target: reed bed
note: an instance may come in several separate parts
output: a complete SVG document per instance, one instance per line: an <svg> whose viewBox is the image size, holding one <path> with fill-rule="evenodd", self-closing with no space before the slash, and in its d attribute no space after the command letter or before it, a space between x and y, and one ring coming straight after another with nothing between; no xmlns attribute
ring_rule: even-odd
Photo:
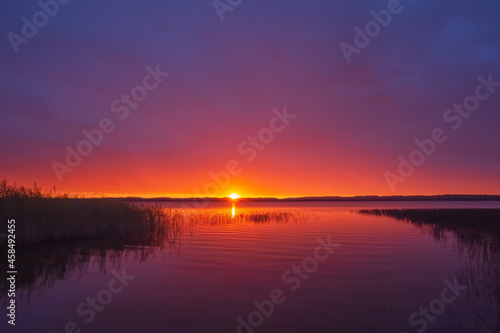
<svg viewBox="0 0 500 333"><path fill-rule="evenodd" d="M286 211L274 211L270 212L262 211L251 211L247 212L243 212L237 216L240 220L248 222L261 223L267 223L271 222L282 223L295 222L303 221L307 219L306 215L294 212Z"/></svg>
<svg viewBox="0 0 500 333"><path fill-rule="evenodd" d="M105 198L87 199L57 194L53 191L42 192L36 185L32 188L17 187L16 184L10 185L4 180L0 184L0 218L4 221L11 219L16 219L16 247L32 246L62 241L90 239L101 239L122 240L129 244L143 245L148 244L154 245L160 243L162 239L167 238L173 234L178 225L180 219L178 215L167 216L161 208L157 206L142 207L113 198ZM6 232L6 224L2 224L2 233Z"/></svg>
<svg viewBox="0 0 500 333"><path fill-rule="evenodd" d="M472 209L381 209L359 210L358 212L362 214L393 217L400 220L410 221L414 223L425 224L439 224L443 226L448 225L452 226L477 227L490 227L500 231L500 209L477 209Z"/></svg>
<svg viewBox="0 0 500 333"><path fill-rule="evenodd" d="M446 243L450 235L459 253L465 254L467 259L463 268L458 274L458 282L468 286L468 296L471 301L471 309L475 314L476 326L485 328L489 332L500 332L500 209L374 209L372 210L360 210L359 213L380 216L388 216L411 223L422 229L438 241ZM487 307L482 306L483 302L490 303Z"/></svg>
<svg viewBox="0 0 500 333"><path fill-rule="evenodd" d="M171 254L180 252L182 234L196 226L216 226L249 223L287 223L307 219L307 216L295 212L268 210L243 210L232 216L229 211L193 210L169 209L157 204L144 205L111 198L85 199L57 193L54 189L43 191L36 185L30 188L19 187L4 180L0 182L0 217L3 221L0 232L5 234L8 219L16 219L16 261L24 267L18 278L18 289L29 297L33 291L49 288L57 281L66 279L73 274L82 274L92 265L98 265L102 271L109 264L118 265L125 260L142 261L167 247ZM4 295L8 287L6 281L0 281L0 294ZM6 272L6 261L1 261L0 268ZM5 241L0 238L0 245Z"/></svg>
<svg viewBox="0 0 500 333"><path fill-rule="evenodd" d="M227 212L216 211L212 212L199 211L191 212L183 212L186 221L193 225L208 225L212 226L221 225L233 224L252 223L256 224L265 223L284 223L304 221L308 218L306 215L290 211L279 211L257 210L250 210L248 211L243 211L239 212L233 216L233 215Z"/></svg>
<svg viewBox="0 0 500 333"><path fill-rule="evenodd" d="M99 198L87 199L70 196L66 194L57 194L54 189L45 192L35 185L31 188L19 187L15 184L9 185L5 179L0 184L0 218L4 221L16 218L16 247L41 245L64 241L99 239L113 240L120 244L143 246L161 246L165 242L173 246L187 225L219 225L243 223L281 223L296 222L308 219L306 215L291 211L263 210L243 210L234 215L224 211L167 209L158 204L148 205L135 204L112 198ZM5 233L6 224L1 224L4 229L0 231Z"/></svg>

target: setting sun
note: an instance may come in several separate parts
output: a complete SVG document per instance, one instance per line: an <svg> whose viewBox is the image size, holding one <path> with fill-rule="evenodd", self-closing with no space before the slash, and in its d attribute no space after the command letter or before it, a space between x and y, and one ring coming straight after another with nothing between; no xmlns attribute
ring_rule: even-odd
<svg viewBox="0 0 500 333"><path fill-rule="evenodd" d="M234 193L230 194L229 196L227 196L233 200L240 198L240 196L238 194Z"/></svg>

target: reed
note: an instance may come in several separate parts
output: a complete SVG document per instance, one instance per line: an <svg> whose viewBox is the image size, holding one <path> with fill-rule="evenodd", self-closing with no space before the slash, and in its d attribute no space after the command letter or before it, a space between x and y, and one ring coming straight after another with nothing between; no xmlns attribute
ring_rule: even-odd
<svg viewBox="0 0 500 333"><path fill-rule="evenodd" d="M36 185L31 188L17 187L16 184L10 185L4 180L0 184L0 218L4 221L11 219L16 219L16 246L20 247L37 245L62 241L103 238L107 239L124 240L130 244L157 244L164 238L169 236L179 219L177 215L167 216L160 207L154 205L150 206L140 206L125 202L118 199L106 198L87 199L57 194L53 191L42 192ZM6 224L2 224L3 228L2 232L5 233Z"/></svg>
<svg viewBox="0 0 500 333"><path fill-rule="evenodd" d="M417 224L438 224L442 226L451 226L455 227L459 226L463 227L490 228L500 231L500 209L483 209L479 208L467 209L450 209L381 209L359 210L358 212L362 214L393 217L399 220L403 220L410 221Z"/></svg>
<svg viewBox="0 0 500 333"><path fill-rule="evenodd" d="M217 212L205 212L201 211L185 212L184 215L187 221L194 225L208 225L213 226L220 225L233 224L252 223L256 224L267 223L284 223L304 221L309 217L307 215L289 211L248 210L250 211L243 211L239 212L233 216L233 215L227 212L215 211Z"/></svg>
<svg viewBox="0 0 500 333"><path fill-rule="evenodd" d="M166 209L157 204L147 205L135 204L114 198L87 198L71 197L67 194L58 194L53 188L49 191L44 191L35 184L32 188L19 187L15 184L9 184L4 179L0 184L0 218L4 221L11 219L16 219L16 247L33 246L57 242L93 239L104 239L115 240L122 244L155 246L167 241L170 245L175 244L186 224L191 226L196 225L219 225L241 223L285 223L306 220L307 216L295 212L271 210L243 210L234 216L228 212L220 211L208 211L204 210L192 211ZM6 225L2 224L4 230L0 230L4 234Z"/></svg>
<svg viewBox="0 0 500 333"><path fill-rule="evenodd" d="M459 252L465 255L466 260L463 268L458 274L458 281L468 286L468 293L471 309L474 313L475 324L490 332L500 332L500 209L374 209L372 210L360 210L359 213L380 216L389 216L415 225L425 231L437 240L447 245L449 238Z"/></svg>
<svg viewBox="0 0 500 333"><path fill-rule="evenodd" d="M253 223L257 224L274 222L279 223L295 222L307 219L306 215L287 211L265 210L243 210L233 216L229 211L217 210L188 210L165 208L157 204L132 204L119 199L108 198L88 199L72 197L66 194L58 194L55 190L43 191L37 186L30 188L19 187L14 184L10 185L5 180L0 182L0 218L4 221L1 232L5 233L8 219L16 219L16 261L24 267L18 278L18 289L29 298L33 291L52 287L55 281L67 279L72 274L83 274L92 262L104 267L111 262L119 263L126 257L141 261L166 248L172 253L180 253L182 234L194 226L220 226L234 224ZM8 287L6 281L0 281L0 295L5 295ZM1 261L0 270L7 271L6 261Z"/></svg>

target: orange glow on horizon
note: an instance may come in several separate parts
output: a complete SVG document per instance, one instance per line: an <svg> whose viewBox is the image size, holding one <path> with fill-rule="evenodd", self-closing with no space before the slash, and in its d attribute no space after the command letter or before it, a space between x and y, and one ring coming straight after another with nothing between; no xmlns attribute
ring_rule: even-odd
<svg viewBox="0 0 500 333"><path fill-rule="evenodd" d="M120 170L112 176L82 169L76 178L71 178L59 184L50 179L37 179L33 176L5 175L9 184L15 183L19 186L31 187L35 181L43 189L50 190L55 183L58 194L67 193L71 196L94 198L107 197L175 198L188 200L192 198L218 198L230 200L245 198L286 198L336 196L341 197L359 196L426 195L461 194L480 194L499 195L498 184L491 175L478 174L467 176L449 169L445 178L442 173L429 171L414 174L403 184L398 184L396 192L391 192L382 175L375 177L364 170L344 170L340 167L333 170L327 177L325 172L308 172L297 174L292 172L274 174L255 169L245 169L245 173L231 179L231 183L226 187L213 187L217 184L208 178L204 171L191 173L191 171L177 172L156 178L157 170L146 173L135 174Z"/></svg>

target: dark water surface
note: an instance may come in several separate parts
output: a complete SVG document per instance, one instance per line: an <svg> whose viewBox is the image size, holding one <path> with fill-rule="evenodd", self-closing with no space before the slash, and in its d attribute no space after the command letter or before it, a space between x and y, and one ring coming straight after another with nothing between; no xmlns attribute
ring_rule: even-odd
<svg viewBox="0 0 500 333"><path fill-rule="evenodd" d="M135 332L290 332L418 332L494 332L499 322L498 297L492 290L500 284L498 265L499 244L468 245L459 243L452 232L436 238L428 229L388 217L362 215L355 212L362 208L500 208L499 202L393 202L313 203L275 203L236 203L235 214L251 210L292 211L307 217L286 222L190 223L180 230L162 247L116 247L112 244L69 244L23 250L18 269L27 271L19 284L23 291L17 298L17 313L15 329L2 320L0 327L2 332ZM213 204L206 211L233 214L231 205ZM175 204L162 204L166 207L176 208ZM2 309L7 304L2 296Z"/></svg>

